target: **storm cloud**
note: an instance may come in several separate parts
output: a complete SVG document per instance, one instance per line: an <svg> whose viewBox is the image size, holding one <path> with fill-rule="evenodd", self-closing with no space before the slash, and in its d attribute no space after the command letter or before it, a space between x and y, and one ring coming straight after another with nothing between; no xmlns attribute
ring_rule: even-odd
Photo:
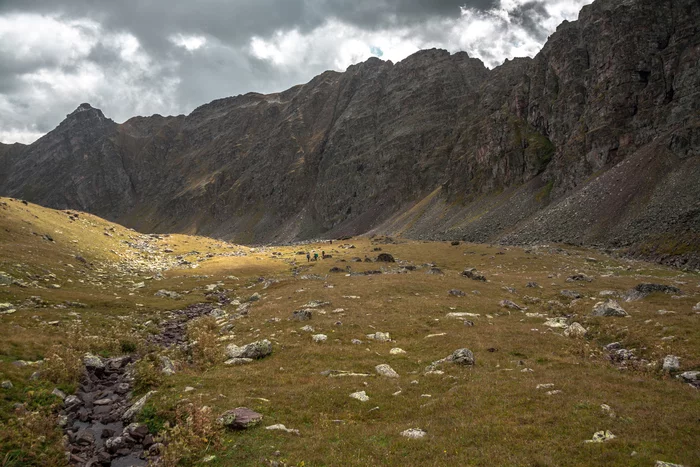
<svg viewBox="0 0 700 467"><path fill-rule="evenodd" d="M375 56L396 62L423 48L439 47L454 52L463 50L493 67L514 56L533 56L561 21L576 19L579 9L592 0L359 0L352 2L337 0L203 0L188 2L125 0L120 2L99 0L5 0L0 3L0 141L29 143L49 131L82 102L89 102L119 123L135 115L189 113L197 106L218 98L248 92L276 92L307 81L327 69L342 71L350 65Z"/></svg>

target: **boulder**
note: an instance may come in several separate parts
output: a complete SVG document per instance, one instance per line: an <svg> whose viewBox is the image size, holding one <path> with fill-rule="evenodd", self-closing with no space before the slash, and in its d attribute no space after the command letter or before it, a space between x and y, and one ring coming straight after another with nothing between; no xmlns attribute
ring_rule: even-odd
<svg viewBox="0 0 700 467"><path fill-rule="evenodd" d="M449 295L458 297L462 297L466 296L466 293L460 290L456 289L452 289L448 291L448 293Z"/></svg>
<svg viewBox="0 0 700 467"><path fill-rule="evenodd" d="M100 357L90 353L86 353L83 358L83 362L86 368L91 370L100 369L104 369L105 365Z"/></svg>
<svg viewBox="0 0 700 467"><path fill-rule="evenodd" d="M377 256L376 261L379 262L388 262L392 263L396 261L394 258L391 254L387 253L382 253Z"/></svg>
<svg viewBox="0 0 700 467"><path fill-rule="evenodd" d="M471 350L465 348L461 348L454 351L446 360L459 365L470 366L475 364L475 359L474 355Z"/></svg>
<svg viewBox="0 0 700 467"><path fill-rule="evenodd" d="M226 348L226 356L230 358L239 358L260 359L266 357L272 353L272 345L270 341L266 339L254 342L247 344L243 347L239 347L234 344L229 344Z"/></svg>
<svg viewBox="0 0 700 467"><path fill-rule="evenodd" d="M369 398L364 390L360 391L350 394L349 397L358 400L362 402L365 402L369 400Z"/></svg>
<svg viewBox="0 0 700 467"><path fill-rule="evenodd" d="M667 372L677 371L680 367L679 357L672 355L667 355L664 359L662 365L662 369Z"/></svg>
<svg viewBox="0 0 700 467"><path fill-rule="evenodd" d="M400 377L398 373L394 370L392 369L390 365L386 364L380 364L375 367L375 371L381 376L387 377L390 378L398 378Z"/></svg>
<svg viewBox="0 0 700 467"><path fill-rule="evenodd" d="M304 321L309 320L311 319L313 314L313 310L307 309L300 309L302 310L297 310L293 312L292 317L293 320L300 321Z"/></svg>
<svg viewBox="0 0 700 467"><path fill-rule="evenodd" d="M419 439L424 438L427 434L425 431L419 428L411 428L400 432L401 436L411 439Z"/></svg>
<svg viewBox="0 0 700 467"><path fill-rule="evenodd" d="M644 298L650 294L655 293L675 294L678 295L682 294L682 291L676 287L661 284L647 283L641 283L628 292L626 300L629 301L638 300Z"/></svg>
<svg viewBox="0 0 700 467"><path fill-rule="evenodd" d="M623 317L628 316L627 312L621 307L617 301L613 300L608 300L604 302L599 302L594 305L592 313L593 316L616 317Z"/></svg>
<svg viewBox="0 0 700 467"><path fill-rule="evenodd" d="M573 338L582 338L586 336L587 331L580 323L574 322L569 326L565 329L564 334L565 336Z"/></svg>
<svg viewBox="0 0 700 467"><path fill-rule="evenodd" d="M473 280L485 282L486 280L485 276L477 271L475 268L469 268L464 270L461 274L462 275L468 278Z"/></svg>
<svg viewBox="0 0 700 467"><path fill-rule="evenodd" d="M263 420L263 415L245 407L239 407L225 412L224 412L218 420L220 424L227 428L239 430L253 427L259 424Z"/></svg>
<svg viewBox="0 0 700 467"><path fill-rule="evenodd" d="M132 419L142 411L146 403L151 396L157 392L155 391L150 391L143 396L128 409L124 413L122 416L122 420L127 423L132 421Z"/></svg>

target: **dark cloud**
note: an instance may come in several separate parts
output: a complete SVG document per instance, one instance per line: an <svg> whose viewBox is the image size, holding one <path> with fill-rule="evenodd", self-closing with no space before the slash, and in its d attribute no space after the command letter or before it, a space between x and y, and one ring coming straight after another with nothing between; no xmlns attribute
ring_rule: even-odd
<svg viewBox="0 0 700 467"><path fill-rule="evenodd" d="M340 69L382 51L384 59L399 60L421 47L438 47L475 53L491 66L515 51L525 50L509 29L516 26L541 43L552 30L542 24L551 16L546 8L549 0L518 1L509 12L511 24L489 11L501 6L501 0L207 0L190 1L146 0L0 0L0 141L25 140L52 129L81 102L87 101L103 109L106 115L120 122L136 114L180 114L211 100L248 91L275 92L306 81L326 69ZM466 37L457 30L466 26L463 7L475 18L493 22L492 37ZM581 5L592 0L570 0ZM260 48L254 51L254 37Z"/></svg>

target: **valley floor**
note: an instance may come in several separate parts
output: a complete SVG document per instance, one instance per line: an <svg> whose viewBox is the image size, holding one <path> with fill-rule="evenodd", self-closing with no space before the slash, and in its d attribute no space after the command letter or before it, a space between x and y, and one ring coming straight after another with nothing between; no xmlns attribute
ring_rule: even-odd
<svg viewBox="0 0 700 467"><path fill-rule="evenodd" d="M0 201L0 466L67 465L62 429L56 425L64 403L55 388L72 395L79 387L86 352L105 359L127 354L135 360L132 402L150 390L155 391L135 420L146 425L156 441L164 441L159 465L307 465L436 465L649 466L661 461L688 466L700 465L700 393L697 388L700 365L700 275L644 262L611 258L596 251L553 245L523 248L443 242L421 242L379 237L280 247L249 248L206 238L178 235L144 235L84 213L51 210L5 198ZM216 420L222 412L243 406L263 415L260 425L237 431L220 428ZM237 347L264 340L271 342L272 354L247 362L230 358L241 354ZM181 309L207 302L207 315L173 324ZM610 300L616 301L628 316L593 316L593 309ZM464 347L474 353L474 365L446 361L431 365ZM651 293L629 293L643 282L671 287ZM162 373L163 355L174 363L175 374ZM601 442L586 442L602 431L615 436ZM401 434L414 427L425 435L415 440ZM307 261L306 252L328 255L325 259ZM388 364L399 377L379 374ZM375 261L387 252L396 262ZM266 428L278 424L299 432ZM364 391L364 401L349 396Z"/></svg>

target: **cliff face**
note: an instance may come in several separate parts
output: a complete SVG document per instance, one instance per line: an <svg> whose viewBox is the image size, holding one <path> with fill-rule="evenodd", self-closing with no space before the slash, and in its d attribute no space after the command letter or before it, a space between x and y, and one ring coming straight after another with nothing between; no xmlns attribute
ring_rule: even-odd
<svg viewBox="0 0 700 467"><path fill-rule="evenodd" d="M396 64L375 59L350 67L345 73L327 72L302 85L274 95L251 94L213 101L182 117L134 117L120 126L84 103L56 129L33 144L13 149L0 148L0 194L24 198L50 207L82 209L145 231L176 231L224 237L242 242L267 242L370 232L380 232L430 238L460 238L479 241L554 241L636 247L638 252L699 264L700 202L700 6L696 0L599 0L581 10L579 21L562 24L534 59L516 59L490 71L478 60L438 50L421 51ZM668 238L683 239L677 248Z"/></svg>

